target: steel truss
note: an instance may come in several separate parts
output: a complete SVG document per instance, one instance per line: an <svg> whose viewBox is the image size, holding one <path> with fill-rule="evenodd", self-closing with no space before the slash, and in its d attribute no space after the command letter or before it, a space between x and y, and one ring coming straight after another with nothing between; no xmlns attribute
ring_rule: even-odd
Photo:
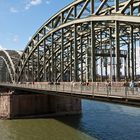
<svg viewBox="0 0 140 140"><path fill-rule="evenodd" d="M17 67L17 65L19 58L21 55L22 54L16 51L6 50L8 51L1 49L0 52L0 82L13 82L11 83L15 82L15 67Z"/></svg>
<svg viewBox="0 0 140 140"><path fill-rule="evenodd" d="M18 65L16 69L17 81L24 81L31 82L35 81L39 82L44 81L50 82L50 81L54 82L61 81L61 82L68 81L82 82L85 81L89 82L90 81L103 81L108 78L110 78L110 80L119 81L122 79L121 73L123 70L125 80L126 78L134 80L137 74L136 71L136 49L138 42L140 42L140 0L77 0L61 10L42 25L29 42L26 47L19 61Z"/></svg>

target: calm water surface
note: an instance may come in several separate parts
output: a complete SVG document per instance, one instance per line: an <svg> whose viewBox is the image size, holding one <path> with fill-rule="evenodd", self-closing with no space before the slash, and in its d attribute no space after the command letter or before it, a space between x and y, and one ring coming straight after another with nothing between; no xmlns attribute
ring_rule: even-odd
<svg viewBox="0 0 140 140"><path fill-rule="evenodd" d="M85 100L83 100L82 103L83 108L83 112L81 116L72 116L52 118L42 119L29 119L9 120L0 120L0 140L140 140L140 108L126 106L114 104Z"/></svg>

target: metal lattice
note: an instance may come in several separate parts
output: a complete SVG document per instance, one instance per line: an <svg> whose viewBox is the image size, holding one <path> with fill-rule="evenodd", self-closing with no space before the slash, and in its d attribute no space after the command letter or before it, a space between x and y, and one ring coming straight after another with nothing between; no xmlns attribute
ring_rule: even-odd
<svg viewBox="0 0 140 140"><path fill-rule="evenodd" d="M60 82L69 81L82 81L102 81L106 79L110 78L110 80L119 81L122 79L132 79L134 80L137 74L136 71L136 52L137 42L140 41L140 0L76 0L61 10L53 16L46 22L42 25L29 42L26 47L22 55L16 68L16 81L24 81L29 82L36 81L40 82L42 81L53 82L62 81Z"/></svg>

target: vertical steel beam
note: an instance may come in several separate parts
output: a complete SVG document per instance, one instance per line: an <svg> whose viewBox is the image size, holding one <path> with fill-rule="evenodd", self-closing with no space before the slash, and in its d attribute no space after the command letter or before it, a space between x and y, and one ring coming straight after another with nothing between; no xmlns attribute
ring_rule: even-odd
<svg viewBox="0 0 140 140"><path fill-rule="evenodd" d="M74 79L73 79L76 83L78 79L78 72L77 74L78 68L77 64L78 66L77 54L77 26L75 23L74 28ZM77 5L75 5L74 10L74 16L76 19L77 15Z"/></svg>
<svg viewBox="0 0 140 140"><path fill-rule="evenodd" d="M113 57L113 80L115 83L115 72L116 74L115 69L115 57ZM115 54L115 47L113 47L113 54ZM113 46L115 46L115 42L113 42Z"/></svg>
<svg viewBox="0 0 140 140"><path fill-rule="evenodd" d="M54 37L53 39L54 35L52 33L51 38L51 82L54 82Z"/></svg>
<svg viewBox="0 0 140 140"><path fill-rule="evenodd" d="M82 41L83 37L81 35L80 40L80 48L81 54L80 58L81 66L81 82L83 82L83 42Z"/></svg>
<svg viewBox="0 0 140 140"><path fill-rule="evenodd" d="M109 58L105 57L105 64L106 62L105 66L105 70L106 80L108 79L108 59Z"/></svg>
<svg viewBox="0 0 140 140"><path fill-rule="evenodd" d="M113 75L112 68L112 64L113 66L112 59L112 28L110 26L109 30L109 34L110 46L110 80L112 83L112 73Z"/></svg>
<svg viewBox="0 0 140 140"><path fill-rule="evenodd" d="M73 65L72 59L73 53L72 49L73 45L71 40L70 45L70 81L73 81L73 77L72 73Z"/></svg>
<svg viewBox="0 0 140 140"><path fill-rule="evenodd" d="M51 67L52 67L51 64L51 60L49 60L48 65L48 79L50 83L52 81L51 76L52 78ZM49 56L51 56L51 48L49 48ZM51 57L51 59L52 59L52 58Z"/></svg>
<svg viewBox="0 0 140 140"><path fill-rule="evenodd" d="M96 62L95 49L95 32L94 27L95 23L93 22L91 22L91 76L92 82L95 82L96 80Z"/></svg>
<svg viewBox="0 0 140 140"><path fill-rule="evenodd" d="M34 52L32 55L32 82L34 82L35 81L34 76L35 78L34 73Z"/></svg>
<svg viewBox="0 0 140 140"><path fill-rule="evenodd" d="M78 61L77 48L77 26L75 23L74 28L74 81L77 82L78 80Z"/></svg>
<svg viewBox="0 0 140 140"><path fill-rule="evenodd" d="M125 80L127 80L127 64L126 57L124 57L124 70Z"/></svg>
<svg viewBox="0 0 140 140"><path fill-rule="evenodd" d="M103 58L101 56L101 65L100 63L101 71L101 82L103 82Z"/></svg>
<svg viewBox="0 0 140 140"><path fill-rule="evenodd" d="M91 0L91 14L94 14L94 0Z"/></svg>
<svg viewBox="0 0 140 140"><path fill-rule="evenodd" d="M52 81L57 82L57 69L56 65L57 67L57 62L56 53L53 52L53 70L54 70L53 74L54 78L53 77L54 80ZM55 52L57 44L54 42L54 46L53 47Z"/></svg>
<svg viewBox="0 0 140 140"><path fill-rule="evenodd" d="M86 57L86 82L89 82L89 50L88 52L89 48L89 37L87 35L87 42L85 51Z"/></svg>
<svg viewBox="0 0 140 140"><path fill-rule="evenodd" d="M115 43L116 41L115 46L116 44L115 49L115 54L116 62L115 60L116 64L116 81L120 81L120 48L119 44L120 46L119 40L120 42L119 37L119 22L117 21L115 21Z"/></svg>
<svg viewBox="0 0 140 140"><path fill-rule="evenodd" d="M27 71L27 78L29 79L27 79L29 83L30 79L30 67L29 69L30 65L30 60L28 60L28 62L27 66L28 64L27 68L28 66ZM29 47L28 49L28 56L29 54Z"/></svg>
<svg viewBox="0 0 140 140"><path fill-rule="evenodd" d="M138 47L137 45L139 51L140 49L140 25L139 28L139 32L138 43ZM138 70L140 67L140 61L138 59ZM138 54L140 57L140 52Z"/></svg>
<svg viewBox="0 0 140 140"><path fill-rule="evenodd" d="M130 15L133 15L133 11L134 9L133 4L133 0L130 1L132 1L130 7Z"/></svg>
<svg viewBox="0 0 140 140"><path fill-rule="evenodd" d="M66 77L65 81L69 82L70 80L70 76L69 78L70 74L70 70L69 65L70 55L69 51L70 53L69 48L70 50L69 46L66 50L67 55L66 64L68 67L66 73Z"/></svg>
<svg viewBox="0 0 140 140"><path fill-rule="evenodd" d="M113 80L115 83L115 72L116 74L115 69L115 57L113 57ZM115 51L115 50L114 49L114 51ZM114 54L115 54L115 53L114 52Z"/></svg>
<svg viewBox="0 0 140 140"><path fill-rule="evenodd" d="M46 39L45 39L43 44L44 48L43 52L44 50L43 55L44 59L43 66L43 73L44 71L43 79L44 77L43 81L46 82L47 80L46 66ZM45 36L46 32L46 28L44 26L43 32L43 36Z"/></svg>
<svg viewBox="0 0 140 140"><path fill-rule="evenodd" d="M61 82L65 81L64 80L64 30L62 27L61 32L61 59L60 70L61 78ZM62 24L64 20L64 16L62 12L61 17L61 22Z"/></svg>
<svg viewBox="0 0 140 140"><path fill-rule="evenodd" d="M119 10L119 0L115 0L115 12L118 12Z"/></svg>
<svg viewBox="0 0 140 140"><path fill-rule="evenodd" d="M100 62L101 74L101 82L103 82L103 60L102 56ZM101 28L100 35L100 42L101 52L102 50L102 30Z"/></svg>
<svg viewBox="0 0 140 140"><path fill-rule="evenodd" d="M131 67L130 66L130 38L128 36L128 45L127 43L128 47L128 50L127 57L128 69L127 67L128 71L128 78L130 79L131 78L130 71Z"/></svg>
<svg viewBox="0 0 140 140"><path fill-rule="evenodd" d="M74 10L74 16L76 19L77 15L77 5L75 5Z"/></svg>
<svg viewBox="0 0 140 140"><path fill-rule="evenodd" d="M44 71L44 76L42 77L44 77L43 81L46 82L47 81L46 76L47 78L46 71L46 40L44 40L44 51L43 49L44 53L43 51L44 55L43 70L44 70L43 73Z"/></svg>
<svg viewBox="0 0 140 140"><path fill-rule="evenodd" d="M39 47L41 46L38 46L37 51L37 80L39 83L40 79L40 72L39 74L40 68L40 51Z"/></svg>
<svg viewBox="0 0 140 140"><path fill-rule="evenodd" d="M106 80L108 79L108 57L104 57L105 72ZM105 52L107 49L107 44L105 44ZM107 38L107 34L109 33L105 33L105 38ZM107 31L106 30L106 32L107 32Z"/></svg>
<svg viewBox="0 0 140 140"><path fill-rule="evenodd" d="M136 71L137 67L136 58L136 38L135 36L134 43L134 51L135 51L134 55L135 59L134 57L135 61L135 65L134 63L135 67L134 65L134 71L135 75L134 76L136 81L137 76L136 78L137 74Z"/></svg>
<svg viewBox="0 0 140 140"><path fill-rule="evenodd" d="M138 16L140 16L140 6L138 6Z"/></svg>
<svg viewBox="0 0 140 140"><path fill-rule="evenodd" d="M131 79L134 80L134 45L133 38L134 40L133 33L133 28L132 24L130 28L131 42L131 70L132 74L131 77L132 75ZM133 13L133 2L131 2L130 9L130 14L132 17Z"/></svg>
<svg viewBox="0 0 140 140"><path fill-rule="evenodd" d="M39 51L40 47L39 49L40 46L38 46L37 49L37 80L39 83L40 79L40 72L39 74L40 66L40 51L39 53L40 49ZM39 33L37 36L37 43L39 40Z"/></svg>
<svg viewBox="0 0 140 140"><path fill-rule="evenodd" d="M133 27L132 24L130 28L131 42L131 62L132 66L131 64L132 69L131 67L132 71L132 78L130 79L134 80L134 45L133 38L134 40L133 31Z"/></svg>
<svg viewBox="0 0 140 140"><path fill-rule="evenodd" d="M64 31L62 27L61 34L61 82L65 81L64 80Z"/></svg>

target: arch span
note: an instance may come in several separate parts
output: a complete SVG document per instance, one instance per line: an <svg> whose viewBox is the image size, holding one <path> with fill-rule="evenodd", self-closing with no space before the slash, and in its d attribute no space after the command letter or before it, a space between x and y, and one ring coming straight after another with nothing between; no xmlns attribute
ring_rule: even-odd
<svg viewBox="0 0 140 140"><path fill-rule="evenodd" d="M140 1L124 0L118 2L118 0L112 0L114 1L106 0L99 1L93 0L77 0L65 7L56 14L50 18L47 22L42 25L29 42L26 47L23 53L16 69L17 77L18 81L79 81L95 81L108 79L112 80L119 81L124 78L135 79L136 75L136 52L137 42L140 41L140 16L139 18L140 11L139 9ZM123 74L125 76L122 78ZM127 63L127 65L123 65Z"/></svg>

